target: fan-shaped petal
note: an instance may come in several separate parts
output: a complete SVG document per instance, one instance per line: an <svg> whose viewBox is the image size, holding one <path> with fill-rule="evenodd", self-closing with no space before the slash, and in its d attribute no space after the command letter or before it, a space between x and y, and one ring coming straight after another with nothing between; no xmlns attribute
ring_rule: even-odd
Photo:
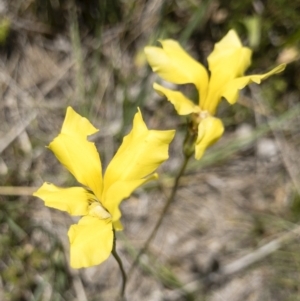
<svg viewBox="0 0 300 301"><path fill-rule="evenodd" d="M78 225L72 225L69 230L68 234L70 243L70 260L72 268L77 268L88 267L100 264L108 258L112 250L113 246L113 234L112 223L110 219L101 219L94 217L86 216L80 219Z"/></svg>
<svg viewBox="0 0 300 301"><path fill-rule="evenodd" d="M280 73L284 70L286 65L285 64L281 64L270 71L264 74L260 75L251 75L238 78L232 80L226 84L223 88L221 92L221 95L231 104L233 104L237 101L238 97L238 91L243 88L247 85L253 82L259 84L261 83L261 81L269 77L274 74Z"/></svg>
<svg viewBox="0 0 300 301"><path fill-rule="evenodd" d="M199 91L200 98L205 98L208 82L208 75L206 69L198 62L194 59L181 47L179 43L173 40L170 39L166 40L161 40L162 48L149 46L145 48L145 53L148 61L153 71L157 73L161 77L165 80L177 84L183 84L192 83L196 86Z"/></svg>
<svg viewBox="0 0 300 301"><path fill-rule="evenodd" d="M168 147L175 134L175 130L163 131L149 130L144 122L140 111L138 111L134 118L132 131L124 138L122 144L108 166L104 178L104 185L103 195L101 200L103 205L113 216L113 220L115 221L114 213L120 202L125 198L138 186L144 183L148 178L158 167L162 163L168 158ZM113 195L113 202L110 197Z"/></svg>
<svg viewBox="0 0 300 301"><path fill-rule="evenodd" d="M216 43L213 51L208 57L209 69L212 75L217 75L225 81L228 76L229 79L242 76L251 63L251 57L252 53L251 49L243 46L237 34L234 30L230 30L220 41L221 42ZM222 74L222 76L219 75L220 70Z"/></svg>
<svg viewBox="0 0 300 301"><path fill-rule="evenodd" d="M91 135L99 131L99 130L94 127L89 121L87 118L83 117L76 112L75 112L73 108L69 106L66 113L65 119L63 123L61 133L76 138L80 136L85 139L89 135Z"/></svg>
<svg viewBox="0 0 300 301"><path fill-rule="evenodd" d="M209 67L211 74L209 82L208 91L206 99L200 100L200 105L203 110L208 110L213 116L221 99L221 91L224 86L233 79L242 76L251 63L251 59L252 51L248 48L243 46L240 41L239 38L234 30L230 30L226 36L218 43L216 43L213 51L208 58Z"/></svg>
<svg viewBox="0 0 300 301"><path fill-rule="evenodd" d="M100 198L102 189L102 172L100 158L94 143L88 141L87 136L98 131L91 125L87 119L76 113L73 109L69 107L63 124L61 133L50 143L49 147L53 152L59 161L73 174L77 181L91 189L98 198Z"/></svg>
<svg viewBox="0 0 300 301"><path fill-rule="evenodd" d="M142 185L147 182L158 178L158 174L154 174L150 176L142 179L125 181L118 181L112 184L106 192L105 196L105 200L109 200L105 204L107 209L112 215L112 220L114 223L114 228L117 230L122 230L122 225L117 224L117 223L121 217L121 212L119 209L119 205L122 200L128 198L134 190Z"/></svg>
<svg viewBox="0 0 300 301"><path fill-rule="evenodd" d="M209 116L201 121L198 126L198 136L196 141L195 150L195 157L198 161L203 156L206 149L217 141L222 135L224 131L224 127L221 120L217 118Z"/></svg>
<svg viewBox="0 0 300 301"><path fill-rule="evenodd" d="M181 92L168 89L154 82L153 87L156 92L162 96L165 96L174 106L176 110L179 115L187 115L193 113L199 113L200 111L200 107L196 105L190 100L181 93Z"/></svg>
<svg viewBox="0 0 300 301"><path fill-rule="evenodd" d="M58 187L50 183L44 183L37 191L33 193L33 195L40 198L44 201L46 206L68 212L71 215L77 216L82 215L86 215L88 212L89 201L95 198L93 194L81 187L63 188Z"/></svg>

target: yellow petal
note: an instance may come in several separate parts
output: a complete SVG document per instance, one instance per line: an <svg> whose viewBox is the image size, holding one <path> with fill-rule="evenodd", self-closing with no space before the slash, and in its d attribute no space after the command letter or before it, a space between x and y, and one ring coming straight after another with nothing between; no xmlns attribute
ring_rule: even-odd
<svg viewBox="0 0 300 301"><path fill-rule="evenodd" d="M208 75L206 69L198 62L194 59L181 47L179 43L173 40L163 40L159 42L161 43L163 48L149 46L145 47L145 51L147 59L153 71L157 73L161 77L165 80L177 84L182 84L193 83L197 88L199 92L200 98L204 98L206 94L208 82Z"/></svg>
<svg viewBox="0 0 300 301"><path fill-rule="evenodd" d="M193 113L199 113L200 111L200 107L196 105L190 100L184 96L181 92L168 89L161 86L154 82L153 87L156 91L156 92L162 96L165 96L174 106L176 110L179 115L187 115Z"/></svg>
<svg viewBox="0 0 300 301"><path fill-rule="evenodd" d="M80 183L90 188L99 199L101 195L102 187L102 172L100 158L94 143L88 141L87 136L98 131L96 130L86 118L82 117L69 107L67 113L65 120L63 124L61 133L50 143L49 147L53 152L57 158L74 176Z"/></svg>
<svg viewBox="0 0 300 301"><path fill-rule="evenodd" d="M123 230L123 226L120 220L115 220L117 221L113 221L113 229L117 231L122 231Z"/></svg>
<svg viewBox="0 0 300 301"><path fill-rule="evenodd" d="M102 220L95 217L86 216L81 219L77 225L72 225L69 230L68 234L70 243L70 257L71 267L76 268L89 267L100 264L108 258L112 250L113 244L113 236L112 225L111 220Z"/></svg>
<svg viewBox="0 0 300 301"><path fill-rule="evenodd" d="M217 141L222 135L224 131L224 127L221 120L217 118L211 116L204 119L199 123L198 130L198 135L195 147L195 157L198 161L202 157L206 149Z"/></svg>
<svg viewBox="0 0 300 301"><path fill-rule="evenodd" d="M142 179L134 180L127 180L129 181L123 180L117 181L110 186L106 193L103 199L108 201L105 204L107 208L112 215L112 221L114 222L118 222L121 217L121 213L118 206L122 200L128 198L134 190L145 183L158 178L157 174L154 174L150 176ZM119 228L119 224L115 223L113 227L117 227L116 230L122 230L122 228Z"/></svg>
<svg viewBox="0 0 300 301"><path fill-rule="evenodd" d="M87 118L83 117L73 110L73 108L69 106L67 109L65 119L63 123L61 133L76 138L80 135L84 140L89 135L91 135L99 131L99 130L94 127L89 121Z"/></svg>
<svg viewBox="0 0 300 301"><path fill-rule="evenodd" d="M208 92L206 99L200 100L201 109L209 111L212 115L215 114L216 109L221 99L220 92L224 85L233 79L242 76L251 63L251 58L252 52L248 47L243 47L235 31L231 29L226 36L218 43L216 43L213 51L208 58L209 68L211 72L211 75L209 83Z"/></svg>
<svg viewBox="0 0 300 301"><path fill-rule="evenodd" d="M226 84L221 92L221 95L231 104L233 104L237 101L238 97L238 90L242 89L247 85L253 82L259 84L261 83L261 81L269 77L274 74L280 73L284 70L286 65L285 64L281 64L270 71L264 74L260 75L251 75L238 78L234 79Z"/></svg>
<svg viewBox="0 0 300 301"><path fill-rule="evenodd" d="M250 66L251 62L251 57L252 53L251 49L243 46L237 34L234 30L230 30L224 38L220 42L216 43L213 51L208 57L209 68L212 74L221 72L222 76L219 77L226 81L226 76L229 76L230 79L243 75L246 69Z"/></svg>
<svg viewBox="0 0 300 301"><path fill-rule="evenodd" d="M132 131L124 138L122 144L107 168L104 178L104 188L102 200L101 199L103 205L113 216L113 221L119 218L114 217L118 209L118 205L124 198L128 197L135 188L141 185L148 180L147 177L155 171L168 157L168 147L175 134L175 130L164 131L148 130L147 127L142 118L141 112L138 110L134 118Z"/></svg>
<svg viewBox="0 0 300 301"><path fill-rule="evenodd" d="M50 183L44 183L37 191L33 193L33 195L40 198L44 201L46 206L68 212L71 215L86 215L88 212L89 200L95 199L94 195L89 192L85 189L80 187L65 188L61 188L54 185Z"/></svg>

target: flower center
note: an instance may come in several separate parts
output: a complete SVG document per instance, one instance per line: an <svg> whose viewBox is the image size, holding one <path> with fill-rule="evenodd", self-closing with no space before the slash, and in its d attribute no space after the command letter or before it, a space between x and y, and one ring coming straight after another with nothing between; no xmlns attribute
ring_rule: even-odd
<svg viewBox="0 0 300 301"><path fill-rule="evenodd" d="M93 201L89 206L88 211L89 209L89 213L88 213L90 216L97 217L100 219L106 219L111 218L111 214L97 201Z"/></svg>
<svg viewBox="0 0 300 301"><path fill-rule="evenodd" d="M201 122L202 121L208 117L211 116L209 112L204 110L202 110L198 113L194 113L190 116L192 117L193 128L197 133L198 129L198 126Z"/></svg>
<svg viewBox="0 0 300 301"><path fill-rule="evenodd" d="M205 110L206 111L202 111L199 113L199 117L202 119L204 119L208 117L209 116L210 116L209 112Z"/></svg>

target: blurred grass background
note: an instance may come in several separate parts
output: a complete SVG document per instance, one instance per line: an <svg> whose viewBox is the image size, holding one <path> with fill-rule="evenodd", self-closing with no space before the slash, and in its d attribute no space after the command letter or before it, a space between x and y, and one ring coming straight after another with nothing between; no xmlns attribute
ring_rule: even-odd
<svg viewBox="0 0 300 301"><path fill-rule="evenodd" d="M77 184L45 147L59 132L68 104L89 118L100 131L94 138L101 155L102 163L106 167L130 126L138 105L149 127L157 129L179 128L170 151L171 159L162 166L160 181L137 191L123 206L125 230L119 237L118 247L127 270L136 251L141 247L159 214L182 156L180 152L185 120L178 117L170 104L152 91L152 83L157 79L146 63L142 48L164 38L177 39L197 59L207 66L206 58L218 41L232 28L236 29L245 45L253 49L253 63L248 73L262 73L283 62L288 63L286 70L281 74L272 77L261 85L245 89L236 105L231 107L223 102L217 114L223 118L227 131L219 143L212 148L200 162L192 161L187 174L183 177L177 199L141 267L129 281L127 293L128 300L276 300L300 300L300 248L297 234L268 257L220 281L211 281L212 275L223 267L271 240L296 227L300 217L299 107L300 69L299 55L300 39L300 0L288 3L283 0L264 1L166 0L137 1L99 0L78 1L74 0L0 0L0 240L0 300L18 301L57 300L114 300L118 292L121 278L117 265L111 258L101 266L80 271L69 269L67 231L73 220L65 214L44 207L41 201L30 196L31 192L45 180L65 187Z"/></svg>

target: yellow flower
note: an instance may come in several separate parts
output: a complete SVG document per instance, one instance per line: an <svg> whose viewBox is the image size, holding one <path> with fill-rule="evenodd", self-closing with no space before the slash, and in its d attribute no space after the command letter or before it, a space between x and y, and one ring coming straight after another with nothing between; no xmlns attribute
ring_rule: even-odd
<svg viewBox="0 0 300 301"><path fill-rule="evenodd" d="M209 74L202 65L185 52L178 42L171 40L164 40L160 41L162 48L149 46L145 48L146 57L153 71L165 80L177 84L186 84L191 83L195 85L199 95L199 103L195 104L180 92L168 89L154 82L153 88L161 95L164 95L174 106L179 115L184 115L193 114L193 120L197 122L198 130L198 136L195 147L195 155L196 159L200 159L204 153L205 149L220 138L224 130L221 120L213 116L215 115L218 105L223 97L232 105L238 100L238 91L253 82L258 84L263 80L274 74L284 70L285 64L279 65L267 73L259 75L242 76L251 63L251 57L252 51L248 48L243 46L239 38L234 30L230 30L227 34L220 42L216 43L213 52L208 56ZM203 125L202 120L210 119Z"/></svg>
<svg viewBox="0 0 300 301"><path fill-rule="evenodd" d="M44 183L33 195L42 199L46 206L65 211L74 216L83 216L77 224L71 226L68 233L70 244L70 259L72 268L88 267L99 264L108 258L112 250L114 237L113 230L122 230L122 226L120 221L121 213L119 209L119 205L123 199L127 198L137 187L150 180L157 178L157 174L153 174L157 167L168 158L168 146L174 136L175 130L163 131L148 130L139 111L135 115L131 132L125 137L119 149L108 166L103 178L100 158L94 143L88 141L86 137L99 131L85 118L76 113L72 108L68 107L65 119L60 133L48 146L58 159L84 187L61 188L49 183Z"/></svg>

